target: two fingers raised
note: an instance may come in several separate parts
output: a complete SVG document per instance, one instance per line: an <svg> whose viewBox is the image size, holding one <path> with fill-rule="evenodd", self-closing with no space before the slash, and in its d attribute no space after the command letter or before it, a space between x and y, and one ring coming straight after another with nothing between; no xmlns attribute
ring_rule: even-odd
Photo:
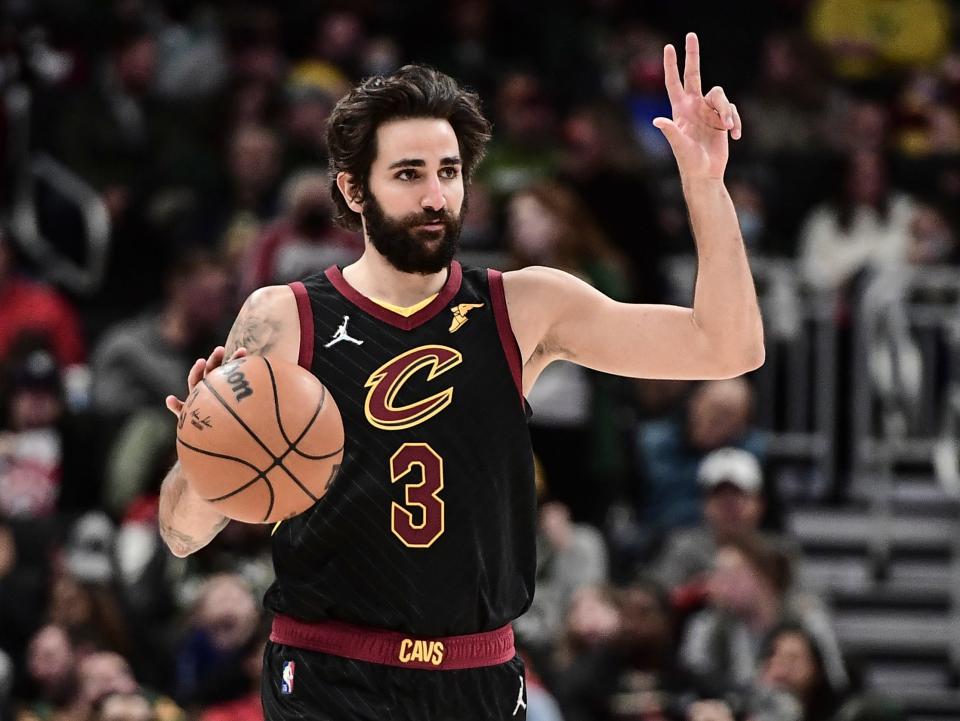
<svg viewBox="0 0 960 721"><path fill-rule="evenodd" d="M688 33L686 37L684 73L681 81L676 50L671 43L664 47L664 67L665 85L671 105L676 109L686 93L700 96L702 92L699 43L696 33ZM739 139L742 131L742 125L736 106L728 100L722 88L716 85L704 96L703 121L715 129L730 132L733 139Z"/></svg>

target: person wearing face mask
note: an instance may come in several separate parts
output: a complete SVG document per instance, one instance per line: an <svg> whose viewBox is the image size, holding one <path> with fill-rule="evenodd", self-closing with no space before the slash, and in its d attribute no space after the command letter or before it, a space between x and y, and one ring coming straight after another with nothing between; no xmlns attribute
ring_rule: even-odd
<svg viewBox="0 0 960 721"><path fill-rule="evenodd" d="M284 211L278 220L265 229L252 245L244 269L241 291L246 294L258 287L273 283L284 283L316 272L336 263L348 263L357 259L363 251L363 239L357 234L345 231L333 224L333 210L326 173L318 169L300 171L286 181L282 193Z"/></svg>

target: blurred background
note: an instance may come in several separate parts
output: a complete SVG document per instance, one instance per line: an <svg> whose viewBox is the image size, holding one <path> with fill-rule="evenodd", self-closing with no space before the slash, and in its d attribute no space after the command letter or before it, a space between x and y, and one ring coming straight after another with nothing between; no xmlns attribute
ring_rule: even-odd
<svg viewBox="0 0 960 721"><path fill-rule="evenodd" d="M538 264L563 268L619 300L691 304L695 270L694 248L673 157L651 119L669 111L662 78L662 47L694 29L701 39L705 88L720 83L743 116L743 140L734 144L726 178L751 258L766 323L767 364L749 377L701 384L625 380L559 362L546 370L530 397L540 496L538 596L515 628L528 662L531 720L679 720L696 698L724 698L738 719L960 719L960 252L960 6L947 0L775 0L695 5L667 0L384 0L257 2L165 0L1 0L0 13L0 718L27 721L244 721L262 718L257 691L266 625L259 598L272 578L268 527L231 524L208 548L184 561L169 555L159 539L156 520L159 483L175 457L174 426L162 398L183 392L188 367L222 340L245 295L258 286L290 281L359 256L363 239L331 225L324 123L335 101L357 80L413 61L431 63L479 91L496 134L471 191L460 260L506 269Z"/></svg>

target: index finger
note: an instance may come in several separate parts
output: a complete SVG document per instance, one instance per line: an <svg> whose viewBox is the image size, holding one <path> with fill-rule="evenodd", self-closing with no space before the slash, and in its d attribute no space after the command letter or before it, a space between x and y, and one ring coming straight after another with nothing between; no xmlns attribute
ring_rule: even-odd
<svg viewBox="0 0 960 721"><path fill-rule="evenodd" d="M695 33L691 32L686 35L685 54L684 81L684 91L698 94L702 93L700 70L700 57L698 36Z"/></svg>
<svg viewBox="0 0 960 721"><path fill-rule="evenodd" d="M680 80L676 50L672 44L666 44L664 48L663 60L665 83L666 88L671 105L675 107L679 105L683 92L683 86Z"/></svg>

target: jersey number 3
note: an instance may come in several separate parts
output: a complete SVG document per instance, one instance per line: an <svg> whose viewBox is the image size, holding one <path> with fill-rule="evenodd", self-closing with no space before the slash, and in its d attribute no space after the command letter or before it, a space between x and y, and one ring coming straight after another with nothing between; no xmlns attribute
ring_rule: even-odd
<svg viewBox="0 0 960 721"><path fill-rule="evenodd" d="M391 530L406 546L414 548L428 548L443 534L445 527L445 512L444 501L438 496L444 485L443 460L427 443L404 443L390 459L391 481L395 483L402 480L405 484L405 501L403 505L393 501L391 511Z"/></svg>

